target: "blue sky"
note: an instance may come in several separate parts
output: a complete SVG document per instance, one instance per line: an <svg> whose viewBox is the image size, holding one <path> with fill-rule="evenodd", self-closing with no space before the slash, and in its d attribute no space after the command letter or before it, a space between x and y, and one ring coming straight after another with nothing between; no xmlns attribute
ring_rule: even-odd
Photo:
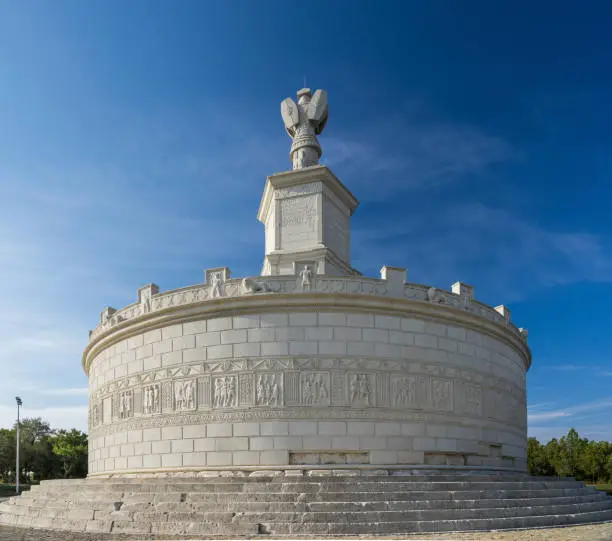
<svg viewBox="0 0 612 541"><path fill-rule="evenodd" d="M567 2L482 1L374 2L334 1L76 2L0 2L0 367L0 425L9 426L15 417L14 394L23 396L25 414L45 416L53 425L86 428L86 379L79 364L81 353L104 305L121 307L135 300L138 287L152 281L165 290L202 281L203 268L228 265L235 276L258 274L263 256L263 228L255 218L266 175L291 168L278 104L306 83L329 91L330 120L322 137L323 160L362 202L353 219L353 266L374 277L382 265L407 266L409 280L446 288L457 279L474 285L479 301L510 306L514 322L529 329L534 362L527 379L531 434L545 440L574 428L591 439L612 439L612 318L612 227L610 217L612 158L612 69L612 4Z"/></svg>

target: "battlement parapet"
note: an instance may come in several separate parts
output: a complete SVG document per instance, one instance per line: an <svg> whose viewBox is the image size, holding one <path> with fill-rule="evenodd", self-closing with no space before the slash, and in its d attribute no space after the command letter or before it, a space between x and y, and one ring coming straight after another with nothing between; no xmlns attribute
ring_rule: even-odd
<svg viewBox="0 0 612 541"><path fill-rule="evenodd" d="M453 284L451 291L409 282L401 283L405 278L405 268L385 267L381 270L382 279L359 276L341 276L319 275L302 271L299 275L261 276L230 279L227 267L206 270L206 283L193 285L160 293L157 285L151 284L139 289L139 301L118 310L106 309L102 313L101 322L89 335L90 342L122 323L151 315L160 311L181 306L211 302L219 303L228 298L267 294L297 294L308 293L399 298L445 306L469 313L505 327L526 344L527 332L515 326L510 320L510 310L503 305L493 307L473 299L474 288L460 282Z"/></svg>

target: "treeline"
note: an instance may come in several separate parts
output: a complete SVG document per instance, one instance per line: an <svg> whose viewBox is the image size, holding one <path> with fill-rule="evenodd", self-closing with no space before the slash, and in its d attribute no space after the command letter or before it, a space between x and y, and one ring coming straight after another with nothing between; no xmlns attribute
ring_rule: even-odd
<svg viewBox="0 0 612 541"><path fill-rule="evenodd" d="M20 421L20 483L38 482L45 479L86 477L87 473L87 434L75 429L69 431L61 429L52 429L48 423L39 418L26 419ZM0 429L0 476L4 482L15 483L16 449L16 425L11 429Z"/></svg>
<svg viewBox="0 0 612 541"><path fill-rule="evenodd" d="M612 482L612 443L604 441L590 441L585 438L581 438L575 429L571 429L566 436L562 436L559 440L553 439L544 445L535 438L529 438L527 458L528 470L531 475L560 476L567 476L574 477L579 480L593 482Z"/></svg>

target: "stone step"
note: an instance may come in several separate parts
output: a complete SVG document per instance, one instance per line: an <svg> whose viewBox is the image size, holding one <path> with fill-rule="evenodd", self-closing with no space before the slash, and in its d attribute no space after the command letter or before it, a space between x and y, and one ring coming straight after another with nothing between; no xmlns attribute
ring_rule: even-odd
<svg viewBox="0 0 612 541"><path fill-rule="evenodd" d="M612 520L612 509L594 511L540 515L479 518L475 517L454 519L438 518L434 520L390 521L360 521L344 520L340 522L288 522L284 521L244 522L242 517L236 522L209 522L198 519L190 522L169 520L161 522L114 520L69 520L57 518L37 517L33 519L27 516L11 517L15 520L6 521L4 516L0 516L0 523L13 526L42 528L54 530L62 530L141 534L170 534L191 536L200 534L237 536L261 534L284 535L374 535L482 530L500 529L535 528Z"/></svg>
<svg viewBox="0 0 612 541"><path fill-rule="evenodd" d="M248 500L219 502L215 501L194 501L188 493L183 503L178 497L173 501L161 501L150 497L122 500L120 509L126 511L137 511L147 507L163 512L186 510L233 511L290 511L294 510L307 511L325 511L331 506L338 511L372 510L395 510L453 508L462 509L494 507L557 505L594 502L608 499L604 493L590 494L555 497L548 496L536 498L504 499L495 498L485 499L419 499L387 501L370 501L364 500L354 501L318 502L304 502L296 503L295 499L288 501L252 501ZM34 499L26 502L21 502L22 506L56 509L83 509L110 512L115 510L115 500L44 500Z"/></svg>
<svg viewBox="0 0 612 541"><path fill-rule="evenodd" d="M608 510L612 515L612 502L606 501L570 505L503 508L460 509L407 510L397 511L365 511L345 512L341 511L305 512L270 512L266 513L248 512L236 512L236 521L245 519L251 522L281 521L288 523L301 522L334 523L389 522L403 522L470 519L521 517L544 515L553 515L602 511ZM206 517L208 513L201 513L196 516Z"/></svg>
<svg viewBox="0 0 612 541"><path fill-rule="evenodd" d="M272 481L293 482L300 482L305 479L311 479L332 478L336 480L361 480L378 481L402 479L420 481L454 481L458 479L473 480L505 480L512 481L533 480L534 478L526 474L517 473L497 474L476 474L472 472L468 473L444 474L416 474L394 473L382 475L357 472L358 476L348 473L342 474L343 470L333 470L329 473L321 470L314 472L307 472L307 474L267 475L263 472L257 472L257 476L228 476L218 475L206 477L196 476L142 477L126 477L42 480L39 485L32 485L32 490L50 485L75 487L82 484L91 485L107 485L115 483L144 485L149 484L180 483L218 483L220 480L225 483L268 483ZM555 481L560 479L558 477L537 477L537 481ZM571 478L564 478L564 480L571 480Z"/></svg>
<svg viewBox="0 0 612 541"><path fill-rule="evenodd" d="M215 523L247 522L256 523L271 521L280 521L288 523L301 522L305 523L316 522L330 523L383 522L411 522L415 521L522 517L536 515L553 515L612 510L612 499L601 500L601 501L560 505L500 507L468 509L452 508L393 510L359 510L350 512L338 510L332 506L326 511L304 511L296 509L289 511L213 511L205 509L195 509L173 510L162 512L158 509L147 511L97 511L85 509L56 509L26 506L16 506L17 515L26 516L32 519L64 519L70 521L102 519L124 522L153 522L163 515L164 521L179 522L194 522L201 521Z"/></svg>
<svg viewBox="0 0 612 541"><path fill-rule="evenodd" d="M258 525L247 523L226 523L206 522L199 520L192 522L139 522L119 520L68 520L61 518L38 517L34 518L26 516L10 516L0 515L0 524L15 527L78 532L86 532L126 534L167 534L197 536L202 535L236 537L256 535L258 531Z"/></svg>
<svg viewBox="0 0 612 541"><path fill-rule="evenodd" d="M612 520L612 510L559 515L553 515L483 519L468 519L380 523L380 522L344 524L311 523L307 524L274 522L260 523L258 531L264 531L276 536L298 536L359 535L386 535L416 533L429 533L484 530L495 530L550 527L601 522Z"/></svg>
<svg viewBox="0 0 612 541"><path fill-rule="evenodd" d="M111 505L115 502L121 502L125 505L132 504L144 504L177 503L182 501L197 502L212 504L243 504L251 502L357 502L380 501L408 501L439 500L443 501L458 500L532 498L584 496L601 493L594 488L582 486L578 488L501 491L495 490L483 491L416 491L394 492L349 492L289 493L266 492L258 493L126 493L109 494L103 493L88 495L71 494L67 498L65 493L52 496L28 494L12 498L0 505L25 504L34 502L40 506L61 504L74 505L90 502L94 508L101 508Z"/></svg>
<svg viewBox="0 0 612 541"><path fill-rule="evenodd" d="M517 481L513 482L477 481L410 482L402 481L396 481L340 483L330 479L322 481L305 481L301 483L266 483L248 484L226 483L207 484L193 483L134 486L133 484L116 484L104 487L93 487L89 486L75 487L69 491L73 494L88 497L106 493L115 495L125 492L154 493L175 492L193 493L197 492L226 493L244 493L268 492L272 487L277 492L317 492L323 489L327 491L340 491L358 488L365 491L375 488L379 491L413 491L424 490L428 491L483 490L494 488L498 490L535 489L555 489L580 487L584 484L574 481ZM28 491L33 495L46 494L52 496L60 493L65 494L65 487L55 487L48 485L49 489L43 490Z"/></svg>

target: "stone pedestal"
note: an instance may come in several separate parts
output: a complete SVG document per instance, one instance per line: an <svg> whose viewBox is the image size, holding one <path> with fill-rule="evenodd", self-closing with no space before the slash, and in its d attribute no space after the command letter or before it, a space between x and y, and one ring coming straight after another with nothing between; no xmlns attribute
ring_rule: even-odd
<svg viewBox="0 0 612 541"><path fill-rule="evenodd" d="M315 274L342 275L356 274L350 265L350 218L359 203L355 198L326 166L315 166L282 173L268 177L257 217L265 226L265 256L262 275L297 275L306 265L310 266Z"/></svg>

